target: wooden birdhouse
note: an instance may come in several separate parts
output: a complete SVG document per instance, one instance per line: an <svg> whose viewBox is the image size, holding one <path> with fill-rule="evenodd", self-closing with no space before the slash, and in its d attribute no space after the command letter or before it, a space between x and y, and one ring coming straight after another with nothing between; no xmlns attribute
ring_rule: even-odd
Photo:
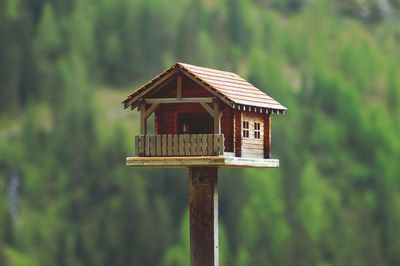
<svg viewBox="0 0 400 266"><path fill-rule="evenodd" d="M135 156L126 158L126 165L131 166L158 167L189 168L190 249L190 266L218 266L218 168L227 167L253 167L266 168L279 166L279 160L270 158L271 144L271 113L284 113L286 108L269 96L236 74L182 63L176 63L128 96L123 102L125 108L138 109L140 113L140 135L135 137ZM153 131L149 132L147 120L154 112L154 124Z"/></svg>
<svg viewBox="0 0 400 266"><path fill-rule="evenodd" d="M270 158L271 146L271 113L282 114L287 109L278 102L235 73L217 70L181 63L176 63L128 96L123 102L125 108L138 109L140 113L140 134L135 139L135 156L127 158L127 165L136 166L169 166L176 167L201 166L205 165L220 167L279 167L279 161ZM154 111L154 132L149 132L147 126L147 120Z"/></svg>

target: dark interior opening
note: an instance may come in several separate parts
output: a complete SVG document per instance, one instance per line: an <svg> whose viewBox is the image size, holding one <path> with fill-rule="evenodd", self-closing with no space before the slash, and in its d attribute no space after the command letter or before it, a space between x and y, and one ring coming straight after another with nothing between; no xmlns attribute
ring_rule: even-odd
<svg viewBox="0 0 400 266"><path fill-rule="evenodd" d="M188 113L186 114L179 114L178 119L178 133L181 134L212 134L213 132L213 118L207 113Z"/></svg>

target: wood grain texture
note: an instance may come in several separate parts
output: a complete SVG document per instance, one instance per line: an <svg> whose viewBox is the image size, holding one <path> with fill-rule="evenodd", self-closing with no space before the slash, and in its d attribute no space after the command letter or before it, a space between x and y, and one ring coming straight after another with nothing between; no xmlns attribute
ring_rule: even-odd
<svg viewBox="0 0 400 266"><path fill-rule="evenodd" d="M172 142L173 148L173 155L178 155L180 154L179 147L179 135L175 134L173 136L173 144Z"/></svg>
<svg viewBox="0 0 400 266"><path fill-rule="evenodd" d="M181 156L184 156L185 155L185 151L184 147L185 147L184 139L184 135L182 134L180 134L179 137L179 153L177 153Z"/></svg>
<svg viewBox="0 0 400 266"><path fill-rule="evenodd" d="M217 134L221 134L221 118L222 112L221 114L220 106L218 101L216 101L213 103L214 115L214 133Z"/></svg>
<svg viewBox="0 0 400 266"><path fill-rule="evenodd" d="M138 146L138 156L143 156L145 152L145 140L144 135L139 135L138 141L138 145L135 146Z"/></svg>
<svg viewBox="0 0 400 266"><path fill-rule="evenodd" d="M156 154L156 135L152 135L151 137L150 135L150 155L152 156L156 156L157 152Z"/></svg>
<svg viewBox="0 0 400 266"><path fill-rule="evenodd" d="M234 145L233 147L234 139L234 118L233 111L231 108L225 107L222 113L221 122L221 129L223 136L224 134L225 141L224 145L225 147L225 151L228 152L233 152L234 150Z"/></svg>
<svg viewBox="0 0 400 266"><path fill-rule="evenodd" d="M162 156L166 156L168 155L167 150L167 144L168 146L167 139L167 135L165 134L161 136L163 137L161 139L162 143Z"/></svg>
<svg viewBox="0 0 400 266"><path fill-rule="evenodd" d="M142 135L148 134L147 133L147 119L145 115L146 115L145 108L144 104L143 106L142 104L140 111L140 131Z"/></svg>
<svg viewBox="0 0 400 266"><path fill-rule="evenodd" d="M242 112L237 110L235 110L234 113L234 138L233 136L234 144L234 148L235 156L240 157L241 157L242 136Z"/></svg>
<svg viewBox="0 0 400 266"><path fill-rule="evenodd" d="M168 134L167 137L167 152L168 156L172 156L173 154L173 149L172 144L173 138L171 134Z"/></svg>
<svg viewBox="0 0 400 266"><path fill-rule="evenodd" d="M269 159L267 158L271 158L271 119L270 115L265 115L263 116L264 128L264 158Z"/></svg>
<svg viewBox="0 0 400 266"><path fill-rule="evenodd" d="M193 167L189 169L189 198L190 220L190 266L218 266L218 182L218 169L213 167Z"/></svg>
<svg viewBox="0 0 400 266"><path fill-rule="evenodd" d="M206 156L207 154L211 154L209 153L211 149L210 148L208 144L208 136L207 134L203 134L202 137L202 141L203 151L202 155Z"/></svg>
<svg viewBox="0 0 400 266"><path fill-rule="evenodd" d="M162 156L162 136L160 135L156 135L156 154L161 154Z"/></svg>
<svg viewBox="0 0 400 266"><path fill-rule="evenodd" d="M157 134L155 135L140 135L135 138L136 156L150 157L171 156L196 156L223 155L224 151L224 134Z"/></svg>
<svg viewBox="0 0 400 266"><path fill-rule="evenodd" d="M183 75L183 80L189 80L205 90L210 94L217 96L223 102L229 106L238 106L244 110L248 109L254 112L265 113L268 111L283 113L287 109L262 91L255 87L247 81L234 73L212 69L181 63L176 63L159 75L128 96L123 102L125 108L130 107L135 108L141 97L146 97L165 83L169 83L170 77L176 78L177 75ZM183 81L182 88L186 89L185 81Z"/></svg>
<svg viewBox="0 0 400 266"><path fill-rule="evenodd" d="M198 97L194 98L183 98L179 99L175 98L149 98L145 99L145 102L153 105L158 104L175 104L194 103L212 103L214 98L210 97ZM152 108L156 108L156 106L154 107L150 107Z"/></svg>
<svg viewBox="0 0 400 266"><path fill-rule="evenodd" d="M206 103L200 102L201 106L213 117L214 117L214 112L213 108L212 108Z"/></svg>
<svg viewBox="0 0 400 266"><path fill-rule="evenodd" d="M241 157L261 158L260 159L264 158L264 138L257 139L254 137L255 127L255 123L260 123L260 135L263 136L264 134L264 126L263 115L245 112L242 112L242 121L249 121L249 138L244 138L242 133L242 152Z"/></svg>
<svg viewBox="0 0 400 266"><path fill-rule="evenodd" d="M254 149L258 150L263 151L263 147L264 147L262 142L253 142L255 143L248 141L250 142L243 143L243 144L242 148L245 149Z"/></svg>
<svg viewBox="0 0 400 266"><path fill-rule="evenodd" d="M139 143L136 145L135 146L135 155L136 153L139 157L140 155L139 149L140 143L139 145L140 141L140 136L135 136L135 143Z"/></svg>
<svg viewBox="0 0 400 266"><path fill-rule="evenodd" d="M182 97L182 75L178 74L177 79L177 98L179 101Z"/></svg>
<svg viewBox="0 0 400 266"><path fill-rule="evenodd" d="M126 157L126 165L134 167L148 167L171 168L187 168L195 166L215 167L224 168L275 168L279 167L279 159L266 159L250 158L232 157L230 152L225 156L188 156L166 157Z"/></svg>

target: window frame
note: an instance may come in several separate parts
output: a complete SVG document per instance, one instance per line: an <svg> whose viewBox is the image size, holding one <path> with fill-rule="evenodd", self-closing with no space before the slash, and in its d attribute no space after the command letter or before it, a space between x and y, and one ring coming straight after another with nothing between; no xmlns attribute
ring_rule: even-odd
<svg viewBox="0 0 400 266"><path fill-rule="evenodd" d="M254 139L261 139L261 123L259 122L254 122Z"/></svg>
<svg viewBox="0 0 400 266"><path fill-rule="evenodd" d="M245 138L250 138L250 130L249 125L250 125L249 121L245 120L243 120L242 127L242 137Z"/></svg>

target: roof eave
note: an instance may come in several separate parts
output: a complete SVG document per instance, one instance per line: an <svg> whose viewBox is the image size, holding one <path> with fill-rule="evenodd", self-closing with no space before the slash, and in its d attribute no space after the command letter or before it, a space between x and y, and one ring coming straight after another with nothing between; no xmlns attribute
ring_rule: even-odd
<svg viewBox="0 0 400 266"><path fill-rule="evenodd" d="M223 94L206 81L196 76L196 74L186 67L184 63L176 63L166 70L162 72L151 80L140 87L132 93L128 95L126 99L121 102L124 106L124 110L131 106L131 110L132 109L136 108L138 103L140 99L146 95L152 90L159 85L160 85L174 75L176 71L179 71L207 90L209 91L230 107L235 109L239 106L250 108L257 108L260 110L270 110L269 114L273 112L282 114L288 109L281 105L278 101L275 107L273 107L258 105L250 105L234 101L227 96ZM239 107L239 111L241 108Z"/></svg>

